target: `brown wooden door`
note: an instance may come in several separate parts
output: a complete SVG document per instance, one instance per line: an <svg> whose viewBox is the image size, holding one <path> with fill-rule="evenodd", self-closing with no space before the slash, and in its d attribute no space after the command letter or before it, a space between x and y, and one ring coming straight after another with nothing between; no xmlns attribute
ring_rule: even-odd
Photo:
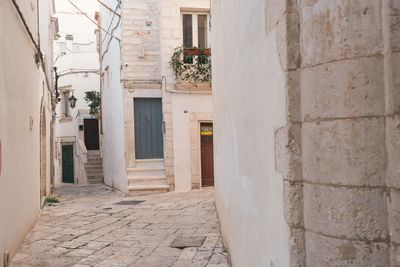
<svg viewBox="0 0 400 267"><path fill-rule="evenodd" d="M84 119L84 139L87 150L99 150L99 123L97 119Z"/></svg>
<svg viewBox="0 0 400 267"><path fill-rule="evenodd" d="M214 171L213 148L213 125L210 123L202 123L200 128L202 129L200 133L201 137L201 161L202 181L202 186L205 187L214 186Z"/></svg>

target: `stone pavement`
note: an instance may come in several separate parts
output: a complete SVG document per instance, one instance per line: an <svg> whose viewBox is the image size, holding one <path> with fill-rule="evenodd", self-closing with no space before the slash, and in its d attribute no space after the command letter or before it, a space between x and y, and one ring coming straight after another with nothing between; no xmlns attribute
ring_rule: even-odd
<svg viewBox="0 0 400 267"><path fill-rule="evenodd" d="M104 186L91 186L77 187L73 186L60 189L55 192L61 203L46 206L43 211L39 220L31 231L13 259L11 266L17 267L30 266L100 266L104 267L117 266L130 266L134 267L161 266L205 266L210 267L215 266L224 267L229 266L227 262L227 254L223 247L220 235L219 225L214 205L212 189L206 189L185 193L168 193L164 194L129 198L118 192ZM127 200L145 200L141 203L127 202ZM172 243L180 248L171 247ZM119 204L115 204L122 201L126 201Z"/></svg>

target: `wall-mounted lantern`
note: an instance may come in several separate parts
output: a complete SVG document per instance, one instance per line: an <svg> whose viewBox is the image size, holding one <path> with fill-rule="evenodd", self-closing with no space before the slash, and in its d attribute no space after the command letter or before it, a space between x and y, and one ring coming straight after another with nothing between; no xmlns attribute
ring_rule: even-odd
<svg viewBox="0 0 400 267"><path fill-rule="evenodd" d="M75 108L76 104L77 98L72 94L70 98L68 99L70 103L70 106L72 109Z"/></svg>

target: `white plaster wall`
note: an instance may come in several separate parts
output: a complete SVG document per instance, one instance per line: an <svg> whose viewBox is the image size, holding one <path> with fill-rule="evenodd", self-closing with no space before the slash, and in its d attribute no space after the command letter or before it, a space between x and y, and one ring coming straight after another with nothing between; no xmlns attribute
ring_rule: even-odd
<svg viewBox="0 0 400 267"><path fill-rule="evenodd" d="M265 23L265 1L261 0L243 1L239 0L213 1L212 12L212 38L214 114L215 184L216 204L224 238L230 252L233 266L289 266L289 228L284 218L283 195L283 176L275 170L274 149L274 131L286 124L286 115L285 76L280 64L275 29L266 36Z"/></svg>
<svg viewBox="0 0 400 267"><path fill-rule="evenodd" d="M2 169L0 173L0 262L3 263L3 254L5 250L9 249L12 256L37 217L40 209L40 111L42 103L46 114L46 126L48 134L45 142L49 145L50 121L51 117L48 91L41 68L36 65L34 59L35 49L22 23L10 1L0 0L0 33L6 41L0 42L0 120L1 124L0 131L0 141L2 145ZM18 1L22 11L35 37L37 36L37 10L36 3ZM46 27L41 28L42 48L44 52L50 52L50 63L51 61L51 43L46 42L51 38L49 26L46 22ZM49 20L51 11L51 1L41 1L41 19ZM49 162L49 150L46 157ZM49 70L50 64L45 66Z"/></svg>
<svg viewBox="0 0 400 267"><path fill-rule="evenodd" d="M175 190L179 192L184 191L190 191L192 184L191 148L190 131L191 130L190 123L190 114L198 112L212 112L212 99L211 95L205 94L173 94L172 101L173 110L172 115L173 127L173 151L175 163L174 165L175 185Z"/></svg>
<svg viewBox="0 0 400 267"><path fill-rule="evenodd" d="M44 168L45 181L46 195L50 194L51 188L51 165L54 163L50 152L52 148L51 144L52 126L52 93L53 81L52 76L53 48L53 43L56 29L51 16L54 14L53 0L45 0L40 2L39 9L40 44L40 46L46 66L46 76L41 68L40 74L40 78L38 86L39 93L37 95L40 106L41 115L46 116L39 118L44 120L45 128L45 136L44 145L45 149ZM29 24L30 28L35 26ZM47 85L46 79L48 79L48 83Z"/></svg>
<svg viewBox="0 0 400 267"><path fill-rule="evenodd" d="M104 56L101 68L102 74L102 116L103 140L102 147L104 180L107 185L113 186L123 192L127 192L127 188L128 182L126 178L125 151L124 133L123 88L121 81L121 56L119 41L113 38L109 43L110 37L102 34L102 38L105 38L102 48ZM113 14L102 6L100 9L103 29L110 25ZM114 8L118 5L116 0L103 1L109 6ZM119 25L114 32L114 36L121 39L121 29ZM110 29L112 29L118 25L118 17L115 16ZM122 12L118 9L118 13Z"/></svg>
<svg viewBox="0 0 400 267"><path fill-rule="evenodd" d="M83 140L83 131L79 131L79 125L83 123L83 119L88 118L95 118L89 114L89 108L84 98L86 91L100 91L99 56L97 49L95 29L98 27L86 17L78 12L79 11L68 2L61 0L55 0L57 15L59 22L59 30L60 38L54 42L55 61L55 65L60 76L58 83L59 89L70 87L77 100L75 109L69 109L70 120L66 120L64 114L64 106L63 99L57 104L56 111L56 132L57 150L55 162L56 170L55 185L59 187L62 183L62 160L60 143L63 138L70 137L74 137L76 141L80 139ZM82 0L73 2L94 20L95 18L95 12L100 9L96 1L85 1ZM78 156L78 143L74 143L74 178L76 183L81 183L85 182L84 176L79 170L80 162ZM59 43L66 43L67 48L65 56L61 54ZM74 38L73 42L65 39L66 34L72 34ZM62 90L60 92L61 99L63 97ZM84 74L87 70L87 76ZM71 72L80 72L78 73L69 73Z"/></svg>

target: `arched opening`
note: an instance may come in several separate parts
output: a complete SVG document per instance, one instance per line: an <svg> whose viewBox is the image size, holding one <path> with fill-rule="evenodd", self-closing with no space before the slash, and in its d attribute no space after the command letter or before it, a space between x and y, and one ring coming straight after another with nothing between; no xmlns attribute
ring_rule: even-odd
<svg viewBox="0 0 400 267"><path fill-rule="evenodd" d="M40 195L41 197L46 196L47 192L47 160L47 156L46 132L46 116L45 111L46 110L42 109L40 121Z"/></svg>

